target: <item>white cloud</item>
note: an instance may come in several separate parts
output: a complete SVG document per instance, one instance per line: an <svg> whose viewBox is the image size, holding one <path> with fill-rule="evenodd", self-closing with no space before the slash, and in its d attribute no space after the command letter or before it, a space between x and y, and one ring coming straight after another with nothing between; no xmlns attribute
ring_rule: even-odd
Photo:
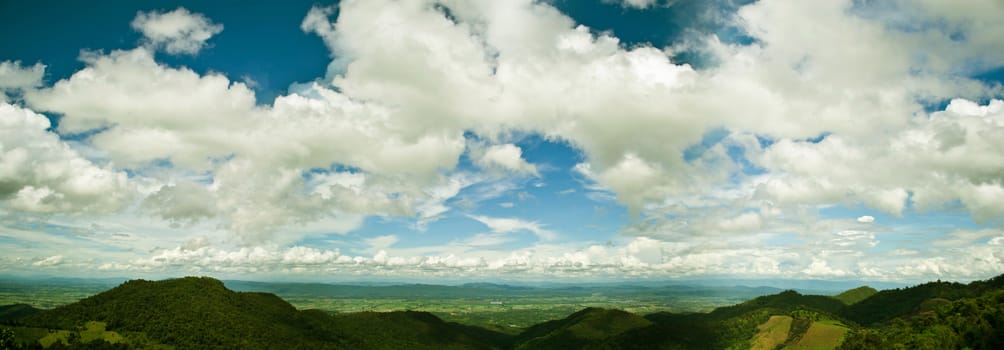
<svg viewBox="0 0 1004 350"><path fill-rule="evenodd" d="M557 233L546 229L541 224L516 218L498 218L483 216L469 215L469 217L480 222L496 233L505 233L523 231L528 231L536 235L542 240L552 240L557 238Z"/></svg>
<svg viewBox="0 0 1004 350"><path fill-rule="evenodd" d="M996 138L990 135L1004 134L1004 101L992 100L983 107L966 100L956 99L947 108L881 139L860 139L846 136L830 135L819 143L783 140L767 148L758 162L776 174L758 189L758 195L782 203L802 203L821 204L859 201L871 207L899 215L910 199L921 208L934 208L954 200L960 200L978 220L1004 215L999 204L1004 202L1004 191L999 184L1003 180L1004 164Z"/></svg>
<svg viewBox="0 0 1004 350"><path fill-rule="evenodd" d="M42 80L44 76L46 66L40 63L34 65L29 67L23 67L20 61L2 61L0 64L0 104L8 100L7 94L37 87L42 85Z"/></svg>
<svg viewBox="0 0 1004 350"><path fill-rule="evenodd" d="M812 262L807 268L802 271L805 274L809 276L820 277L831 277L835 276L838 277L843 276L849 274L842 270L832 268L828 265L826 261L821 259L813 258Z"/></svg>
<svg viewBox="0 0 1004 350"><path fill-rule="evenodd" d="M271 108L256 106L253 93L240 83L233 83L219 75L200 76L189 70L168 68L156 63L148 51L139 49L87 57L88 67L50 88L29 92L24 98L34 108L63 114L59 130L72 134L106 127L89 141L122 167L145 169L166 158L172 167L163 170L164 184L155 187L146 207L165 219L184 222L221 216L233 231L250 241L268 240L278 228L348 213L406 215L418 211L422 220L428 220L445 211L440 203L459 192L455 178L440 176L441 169L452 169L465 146L460 132L456 136L426 135L408 141L391 131L396 125L382 121L383 108L355 103L332 91L316 86L307 92L316 98L293 95L279 97ZM313 168L327 168L334 164L355 167L365 173L338 173L310 175L307 183L304 173ZM187 182L176 177L209 171L211 184ZM435 187L452 188L441 194Z"/></svg>
<svg viewBox="0 0 1004 350"><path fill-rule="evenodd" d="M483 168L491 168L495 167L519 174L527 174L539 176L536 167L526 161L522 157L522 151L519 147L512 144L505 144L501 145L493 145L483 150L482 155L476 159L476 163Z"/></svg>
<svg viewBox="0 0 1004 350"><path fill-rule="evenodd" d="M718 224L723 231L732 231L747 232L754 231L762 227L763 223L760 214L753 212L747 212L733 218L727 219Z"/></svg>
<svg viewBox="0 0 1004 350"><path fill-rule="evenodd" d="M370 247L371 251L381 251L389 248L399 241L398 237L394 235L385 235L366 239L365 241Z"/></svg>
<svg viewBox="0 0 1004 350"><path fill-rule="evenodd" d="M182 7L169 12L160 12L156 11L146 12L139 11L131 24L132 28L141 33L149 45L158 49L163 48L167 53L176 55L181 54L195 55L206 46L206 42L213 36L220 33L223 29L222 25L212 23L210 19L199 13L192 13Z"/></svg>
<svg viewBox="0 0 1004 350"><path fill-rule="evenodd" d="M988 245L995 246L1000 246L1004 245L1004 236L997 236L999 237L994 237L990 239L987 243Z"/></svg>
<svg viewBox="0 0 1004 350"><path fill-rule="evenodd" d="M875 220L876 219L872 216L866 215L856 218L858 219L855 220L861 223L873 223Z"/></svg>
<svg viewBox="0 0 1004 350"><path fill-rule="evenodd" d="M989 242L1003 233L1000 229L995 229L971 230L963 229L956 229L940 238L932 241L930 245L952 248L960 248L973 246L978 244L985 240Z"/></svg>
<svg viewBox="0 0 1004 350"><path fill-rule="evenodd" d="M125 174L110 167L97 165L82 157L54 134L46 130L50 125L48 119L29 110L5 103L0 103L0 199L10 208L23 211L40 213L63 212L108 212L119 209L134 194Z"/></svg>
<svg viewBox="0 0 1004 350"><path fill-rule="evenodd" d="M653 6L657 4L659 0L620 0L621 6L634 8L639 9L645 9Z"/></svg>
<svg viewBox="0 0 1004 350"><path fill-rule="evenodd" d="M135 49L128 51L114 51L106 55L91 54L83 57L87 66L67 79L59 81L51 87L26 93L25 100L33 109L63 114L59 127L61 133L79 133L107 127L113 128L95 136L94 144L125 165L140 165L155 159L168 159L180 165L195 168L206 168L207 158L227 156L239 145L231 131L260 121L253 92L240 83L233 83L223 76L213 74L202 76L186 68L174 69L158 64L150 51Z"/></svg>
<svg viewBox="0 0 1004 350"><path fill-rule="evenodd" d="M1004 63L999 7L989 0L954 6L926 0L915 6L895 1L886 9L850 0L817 2L762 0L743 7L731 22L755 40L750 44L729 44L712 35L691 43L710 58L711 67L699 69L673 61L666 50L644 45L627 47L613 35L579 25L544 1L443 1L453 20L426 1L343 1L333 22L334 8L312 8L300 28L321 37L334 56L324 80L296 87L270 104L259 104L248 86L216 73L201 74L155 62L154 47L173 54L197 54L223 27L184 9L138 14L132 25L147 38L145 48L83 55L85 68L51 86L38 88L45 66L2 62L0 90L22 92L26 107L0 106L0 193L6 210L49 213L108 212L125 206L139 186L143 210L178 225L218 224L251 245L230 251L201 244L159 252L158 260L139 259L129 266L149 269L188 264L252 271L256 263L296 262L281 249L252 246L295 242L303 235L351 231L372 215L413 218L418 229L447 215L475 185L497 179L456 169L465 152L478 166L540 176L510 139L513 135L534 134L575 147L585 159L574 168L591 199L615 198L639 217L624 232L636 236L623 247L535 247L499 257L486 253L404 256L385 240L370 242L378 259L345 256L335 251L295 250L314 266L401 266L438 271L460 268L567 273L608 273L628 270L675 275L749 273L787 276L980 275L1000 266L999 252L975 249L972 266L947 266L961 252L933 249L916 254L861 258L887 233L870 231L871 216L837 222L818 219L819 206L860 204L898 216L911 207L929 211L959 201L980 221L1004 217L1004 108L999 89L967 77ZM542 224L521 219L472 216L494 232L455 245L490 247L506 242L502 234L528 230L544 240L559 238ZM71 146L49 131L46 119L30 110L60 114L59 134L94 133ZM716 144L696 147L714 129L728 134ZM924 105L953 98L945 110L927 114ZM785 237L780 232L797 236L773 248L756 242ZM476 150L464 133L474 133L489 146ZM646 8L652 1L631 1L626 5ZM755 177L744 173L746 165L757 167ZM735 161L737 148L750 163ZM748 246L728 246L730 239Z"/></svg>
<svg viewBox="0 0 1004 350"><path fill-rule="evenodd" d="M39 267L48 267L60 265L63 261L63 255L55 255L40 260L33 263L32 262L32 266Z"/></svg>

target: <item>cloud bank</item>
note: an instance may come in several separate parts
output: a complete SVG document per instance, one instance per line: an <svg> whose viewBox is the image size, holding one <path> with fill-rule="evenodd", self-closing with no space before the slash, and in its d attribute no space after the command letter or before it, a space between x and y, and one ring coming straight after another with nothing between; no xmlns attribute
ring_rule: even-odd
<svg viewBox="0 0 1004 350"><path fill-rule="evenodd" d="M224 229L229 247L161 248L152 257L104 263L101 268L148 271L177 268L331 272L413 271L466 272L532 271L537 274L636 274L671 276L746 274L762 276L887 278L938 275L971 278L1001 270L1001 253L990 246L997 238L969 241L965 251L930 250L917 257L881 246L887 237L899 234L879 226L874 216L851 216L836 229L812 214L827 206L860 206L896 217L914 209L934 211L959 204L977 223L999 223L1004 214L1004 111L1001 87L972 77L1004 65L1004 29L997 19L1004 9L990 0L949 8L935 1L881 7L849 1L809 2L761 0L720 21L750 36L749 42L731 42L714 34L695 33L673 47L622 44L615 34L585 27L546 3L530 1L449 1L344 1L337 7L315 7L306 13L300 29L323 40L333 60L316 82L296 85L270 104L257 101L250 87L218 73L202 74L156 61L154 51L195 56L224 27L188 10L138 13L131 26L146 38L140 48L83 54L84 69L51 84L41 84L44 66L2 62L0 90L23 92L23 101L0 104L0 194L5 212L68 215L122 213L155 217L180 227L212 223ZM392 241L371 258L291 244L312 237L353 232L368 218L409 218L420 232L455 208L460 192L502 178L541 178L546 171L525 159L517 135L532 135L570 145L584 157L574 169L593 193L610 194L633 215L615 240L625 244L618 249L588 241L554 248L553 240L578 233L548 231L546 222L470 214L494 234L529 231L539 238L534 245L501 257L489 250L395 256ZM680 62L675 54L683 48L709 56L706 69ZM34 260L35 266L54 266L74 258ZM946 264L964 253L976 259L970 265ZM716 241L761 242L752 246L717 245ZM56 129L41 113L60 115ZM653 2L626 2L642 9Z"/></svg>

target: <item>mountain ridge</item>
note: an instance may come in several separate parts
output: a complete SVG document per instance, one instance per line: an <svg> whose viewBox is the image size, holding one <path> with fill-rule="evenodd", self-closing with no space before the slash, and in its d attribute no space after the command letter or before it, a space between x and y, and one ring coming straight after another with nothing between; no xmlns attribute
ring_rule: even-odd
<svg viewBox="0 0 1004 350"><path fill-rule="evenodd" d="M585 308L566 317L533 325L512 336L478 327L444 321L431 313L418 311L364 312L333 315L319 310L299 310L272 293L232 291L221 281L206 277L189 277L157 281L131 280L99 294L51 310L40 310L24 305L0 306L0 322L27 335L34 329L60 329L68 335L85 324L98 323L103 333L122 335L124 346L137 346L141 341L130 342L134 338L181 348L246 348L250 349L297 348L327 349L342 348L379 349L544 349L567 348L587 349L700 348L729 349L749 347L759 328L774 316L790 317L792 327L784 344L792 345L817 332L813 326L834 324L850 330L848 347L879 339L886 345L904 341L901 335L881 333L903 324L926 318L953 325L956 338L976 344L996 344L993 337L1000 334L1003 321L981 312L999 300L1004 301L1004 275L968 284L936 282L874 293L855 303L847 304L836 297L863 288L856 288L834 296L806 295L790 290L702 313L679 313L659 312L641 316L617 309ZM971 334L949 319L946 309L980 316L983 333ZM489 288L497 285L477 284L470 288ZM843 336L827 343L835 348Z"/></svg>

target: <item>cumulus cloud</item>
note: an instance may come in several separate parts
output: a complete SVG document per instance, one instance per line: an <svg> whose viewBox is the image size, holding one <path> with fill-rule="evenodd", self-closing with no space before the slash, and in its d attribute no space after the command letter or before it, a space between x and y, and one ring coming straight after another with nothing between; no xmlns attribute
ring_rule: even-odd
<svg viewBox="0 0 1004 350"><path fill-rule="evenodd" d="M476 159L476 163L483 168L500 168L518 174L530 174L535 176L539 176L536 167L522 158L522 151L519 147L512 144L504 144L502 145L493 145L483 150L481 156Z"/></svg>
<svg viewBox="0 0 1004 350"><path fill-rule="evenodd" d="M719 223L720 228L725 231L732 231L747 232L754 231L763 225L761 217L759 213L752 212L748 212L739 215L733 218L727 219Z"/></svg>
<svg viewBox="0 0 1004 350"><path fill-rule="evenodd" d="M876 219L872 216L866 215L856 218L858 219L855 220L861 223L873 223L875 220Z"/></svg>
<svg viewBox="0 0 1004 350"><path fill-rule="evenodd" d="M190 12L182 6L170 12L160 12L156 11L146 12L139 11L131 24L132 28L143 35L148 45L154 48L161 49L170 54L176 55L180 54L195 55L207 45L207 41L213 36L223 31L223 25L215 24L202 14Z"/></svg>
<svg viewBox="0 0 1004 350"><path fill-rule="evenodd" d="M910 199L921 208L935 208L953 200L960 200L978 220L1002 216L999 204L1004 200L1004 190L1001 186L1004 165L996 135L1004 132L1004 102L995 99L983 106L961 99L955 99L947 107L883 139L860 139L848 136L831 135L819 142L784 140L769 147L758 160L764 167L777 171L758 188L758 195L782 203L810 203L814 204L860 202L874 208L899 215Z"/></svg>
<svg viewBox="0 0 1004 350"><path fill-rule="evenodd" d="M72 133L99 130L89 141L122 167L145 169L165 160L171 163L166 175L174 178L155 188L146 205L163 218L183 222L221 216L233 230L250 241L266 239L279 227L346 213L406 215L418 211L427 219L446 211L436 206L457 193L456 178L442 177L439 170L452 168L465 147L462 135L422 135L410 140L395 135L392 130L398 127L383 118L384 108L355 103L329 89L315 86L308 92L314 99L295 94L279 97L270 109L257 106L252 91L219 75L200 76L187 69L168 68L155 62L150 52L140 49L85 57L88 67L50 88L29 92L24 98L33 108L63 114L58 131ZM310 173L310 169L329 168L333 164L354 167L365 173L328 172ZM212 171L208 183L185 182L177 176ZM453 189L441 194L428 188L444 187Z"/></svg>
<svg viewBox="0 0 1004 350"><path fill-rule="evenodd" d="M83 157L55 134L47 131L51 124L47 118L30 110L0 102L0 199L10 208L22 211L40 213L108 212L118 209L134 194L126 174L111 167L96 164Z"/></svg>
<svg viewBox="0 0 1004 350"><path fill-rule="evenodd" d="M246 85L216 73L202 74L156 62L153 47L171 54L197 54L223 27L186 9L138 14L132 26L146 37L145 48L82 55L86 68L52 85L37 89L45 67L0 63L0 89L23 92L25 106L1 105L0 194L7 208L30 212L110 211L121 206L130 197L129 182L143 184L141 208L178 226L216 220L246 243L297 242L296 228L323 233L351 231L369 216L409 217L420 231L453 210L451 200L488 178L457 169L464 154L480 167L525 175L542 175L510 138L515 134L533 134L572 146L583 155L574 172L593 198L618 201L637 215L625 231L632 240L623 249L594 245L572 249L539 248L488 259L478 255L398 256L387 237L369 243L375 258L349 257L334 251L295 251L317 265L392 266L610 272L628 269L673 275L748 273L792 276L977 275L1000 266L1000 255L990 250L972 250L982 262L968 267L946 267L946 251L924 251L943 260L897 255L884 262L859 259L879 244L882 233L868 231L871 215L825 227L812 211L824 205L862 205L896 215L960 202L978 221L1004 217L1004 104L1000 89L969 77L1004 63L999 16L1000 8L989 0L951 8L937 1L922 1L916 6L894 1L887 9L849 0L816 2L764 0L745 5L727 21L753 40L737 44L709 33L688 43L709 58L705 69L673 61L674 48L625 45L614 35L580 25L544 1L477 2L345 1L335 7L313 7L300 25L302 30L320 36L334 57L323 80L296 86L270 104L260 104ZM157 259L131 262L132 267L155 268L188 263L250 269L254 261L283 262L287 248L225 250L199 245L160 252ZM498 246L501 234L527 230L545 241L558 237L543 224L522 219L470 215L493 232L466 243L470 246ZM747 243L774 238L776 232L796 235L806 246L721 247L723 235ZM31 110L62 115L57 133L89 135L72 148L48 130L48 121ZM933 113L925 107L951 98L951 104ZM491 146L471 147L468 132ZM646 8L654 1L631 1L624 5ZM812 248L813 258L795 252ZM85 148L101 156L81 156Z"/></svg>
<svg viewBox="0 0 1004 350"><path fill-rule="evenodd" d="M45 71L46 66L40 63L34 65L29 67L22 66L21 61L2 61L0 64L0 103L4 102L8 100L8 94L20 92L26 89L35 88L41 86Z"/></svg>

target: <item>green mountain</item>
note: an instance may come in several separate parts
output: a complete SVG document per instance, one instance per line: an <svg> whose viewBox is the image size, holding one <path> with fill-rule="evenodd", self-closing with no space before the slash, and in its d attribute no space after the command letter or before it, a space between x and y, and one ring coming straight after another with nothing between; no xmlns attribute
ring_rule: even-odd
<svg viewBox="0 0 1004 350"><path fill-rule="evenodd" d="M932 282L912 287L877 292L867 287L853 289L834 297L802 294L790 290L703 313L654 313L642 316L620 310L587 308L560 319L537 324L514 336L443 320L430 313L410 311L333 314L317 310L298 310L272 293L234 292L215 279L192 277L159 281L133 280L88 298L50 310L40 310L23 304L0 307L1 343L49 347L89 348L264 349L643 349L820 349L951 348L1004 349L1004 275L967 284ZM496 288L488 285L475 285L474 289ZM424 286L417 289L432 291L434 287Z"/></svg>
<svg viewBox="0 0 1004 350"><path fill-rule="evenodd" d="M619 335L604 344L605 348L620 349L748 349L759 331L757 327L768 322L774 315L784 315L795 320L796 329L784 332L784 340L788 340L789 332L794 339L806 332L815 320L824 320L840 318L833 314L842 307L843 303L830 297L823 296L803 295L793 291L786 291L773 295L763 296L737 305L719 308L709 313L692 313L688 314L656 313L644 316L654 323L650 326L630 331Z"/></svg>
<svg viewBox="0 0 1004 350"><path fill-rule="evenodd" d="M857 330L841 344L841 349L857 350L872 349L1004 349L1004 289L990 291L978 297L968 297L949 302L943 302L905 318L897 319L879 328L863 328Z"/></svg>
<svg viewBox="0 0 1004 350"><path fill-rule="evenodd" d="M593 308L586 308L563 319L546 322L531 327L515 338L515 349L588 349L627 331L652 325L652 322L643 317L620 310Z"/></svg>
<svg viewBox="0 0 1004 350"><path fill-rule="evenodd" d="M443 321L431 313L411 311L384 312L365 312L339 315L332 317L325 331L344 337L344 343L355 349L504 349L510 346L510 336L481 328Z"/></svg>
<svg viewBox="0 0 1004 350"><path fill-rule="evenodd" d="M0 320L16 319L25 317L36 314L43 311L26 304L14 304L8 305L0 306Z"/></svg>
<svg viewBox="0 0 1004 350"><path fill-rule="evenodd" d="M878 292L877 290L868 286L864 286L852 289L843 292L833 297L847 305L855 304L861 301L870 297Z"/></svg>
<svg viewBox="0 0 1004 350"><path fill-rule="evenodd" d="M22 319L25 324L58 329L73 329L90 321L105 322L109 329L124 332L138 332L157 342L183 348L277 348L287 346L298 348L335 348L341 339L314 330L323 327L327 320L322 318L323 314L301 312L272 294L258 293L238 293L226 289L220 281L209 278L188 277L161 281L133 280L100 294L51 310L35 314Z"/></svg>
<svg viewBox="0 0 1004 350"><path fill-rule="evenodd" d="M273 294L230 291L215 279L190 277L161 281L133 280L108 291L65 306L15 319L22 324L45 328L73 330L90 321L104 322L109 329L125 334L137 333L146 339L180 348L304 349L351 348L393 349L404 347L415 349L440 349L500 348L506 346L504 336L487 330L444 322L431 314L419 312L363 313L334 316L315 310L299 311Z"/></svg>
<svg viewBox="0 0 1004 350"><path fill-rule="evenodd" d="M1004 288L1004 274L984 281L975 281L969 284L962 284L954 282L930 282L907 288L900 288L881 291L863 300L848 306L840 311L840 315L863 326L872 326L917 312L925 302L934 299L943 299L951 301L969 297L977 297L989 291Z"/></svg>

